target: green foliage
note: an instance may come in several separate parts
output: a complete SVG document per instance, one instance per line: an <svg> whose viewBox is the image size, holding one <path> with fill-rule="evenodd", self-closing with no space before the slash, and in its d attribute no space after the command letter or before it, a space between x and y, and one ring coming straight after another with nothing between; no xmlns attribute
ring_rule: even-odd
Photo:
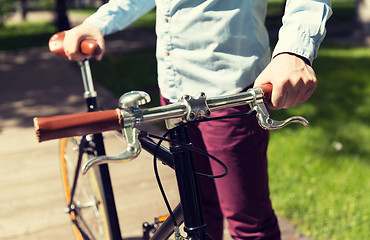
<svg viewBox="0 0 370 240"><path fill-rule="evenodd" d="M154 29L155 25L156 15L155 10L152 10L137 20L136 22L132 24L132 26L142 28L150 28Z"/></svg>
<svg viewBox="0 0 370 240"><path fill-rule="evenodd" d="M55 10L56 0L37 0L33 6L32 7L33 9L38 10L49 10L53 11Z"/></svg>
<svg viewBox="0 0 370 240"><path fill-rule="evenodd" d="M4 22L6 19L6 14L13 10L14 10L14 4L12 0L0 0L0 29L3 26Z"/></svg>
<svg viewBox="0 0 370 240"><path fill-rule="evenodd" d="M277 16L281 16L283 14L284 10L283 6L284 4L284 0L269 0L268 3L267 16L272 17Z"/></svg>
<svg viewBox="0 0 370 240"><path fill-rule="evenodd" d="M338 24L345 22L351 21L355 21L356 12L355 7L356 1L358 0L332 0L333 15L329 21L329 23Z"/></svg>

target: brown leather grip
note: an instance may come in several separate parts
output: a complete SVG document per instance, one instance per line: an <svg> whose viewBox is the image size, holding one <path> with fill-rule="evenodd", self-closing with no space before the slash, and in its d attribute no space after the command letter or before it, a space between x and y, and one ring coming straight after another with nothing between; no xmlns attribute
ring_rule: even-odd
<svg viewBox="0 0 370 240"><path fill-rule="evenodd" d="M34 126L36 135L39 142L66 137L79 136L96 133L113 130L118 130L123 128L123 123L122 114L119 108L115 110L112 110L95 112L91 112L74 114L50 117L44 117L34 118Z"/></svg>
<svg viewBox="0 0 370 240"><path fill-rule="evenodd" d="M264 99L268 102L272 101L271 100L271 97L273 86L272 84L265 84L261 86L258 87L261 89L263 96Z"/></svg>
<svg viewBox="0 0 370 240"><path fill-rule="evenodd" d="M49 47L50 51L57 55L64 57L66 57L66 55L63 47L63 43L65 35L64 31L54 34L49 40ZM80 52L86 55L91 56L97 55L100 54L101 50L99 46L95 40L89 39L84 39L80 44Z"/></svg>

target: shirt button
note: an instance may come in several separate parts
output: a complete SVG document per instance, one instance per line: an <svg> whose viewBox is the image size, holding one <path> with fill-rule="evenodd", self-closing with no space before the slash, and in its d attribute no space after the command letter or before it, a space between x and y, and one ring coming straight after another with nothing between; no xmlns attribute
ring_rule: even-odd
<svg viewBox="0 0 370 240"><path fill-rule="evenodd" d="M169 20L166 16L164 20L166 21L164 22L166 22L170 21Z"/></svg>
<svg viewBox="0 0 370 240"><path fill-rule="evenodd" d="M166 55L169 56L170 54L170 52L168 51L166 51Z"/></svg>

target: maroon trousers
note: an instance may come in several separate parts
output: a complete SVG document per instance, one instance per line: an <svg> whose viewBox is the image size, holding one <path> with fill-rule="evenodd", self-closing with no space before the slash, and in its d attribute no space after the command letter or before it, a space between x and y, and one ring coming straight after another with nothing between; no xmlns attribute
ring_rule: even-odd
<svg viewBox="0 0 370 240"><path fill-rule="evenodd" d="M216 240L222 240L223 232L223 219L226 218L231 236L236 240L249 239L263 239L276 240L280 239L280 233L276 217L272 208L269 196L267 164L267 158L266 154L269 136L269 132L260 128L254 117L243 117L192 124L188 128L189 137L193 145L207 151L225 163L229 171L227 176L213 180L209 178L199 177L199 181L204 218L207 225L207 232ZM211 159L194 152L194 162L197 172L207 173L217 175L221 174L225 171L220 165ZM242 106L213 112L212 117L221 116L248 111L250 107ZM169 104L168 100L161 97L162 104Z"/></svg>

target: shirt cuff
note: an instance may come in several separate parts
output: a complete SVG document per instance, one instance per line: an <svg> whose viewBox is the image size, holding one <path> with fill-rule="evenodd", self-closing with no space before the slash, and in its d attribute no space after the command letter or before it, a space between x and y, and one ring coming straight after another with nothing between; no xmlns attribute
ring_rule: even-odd
<svg viewBox="0 0 370 240"><path fill-rule="evenodd" d="M308 58L307 60L307 58L297 54L289 52L281 52L283 53L278 53L278 54L273 56L273 58L281 54L289 54L297 57L303 60L305 63L306 64L310 66L312 65L312 64Z"/></svg>
<svg viewBox="0 0 370 240"><path fill-rule="evenodd" d="M298 28L294 30L292 29L282 28L279 33L279 40L273 52L272 57L274 57L279 54L284 53L292 53L307 59L311 63L313 62L314 58L316 58L319 45L316 40L311 37L308 30L301 26L298 26Z"/></svg>

